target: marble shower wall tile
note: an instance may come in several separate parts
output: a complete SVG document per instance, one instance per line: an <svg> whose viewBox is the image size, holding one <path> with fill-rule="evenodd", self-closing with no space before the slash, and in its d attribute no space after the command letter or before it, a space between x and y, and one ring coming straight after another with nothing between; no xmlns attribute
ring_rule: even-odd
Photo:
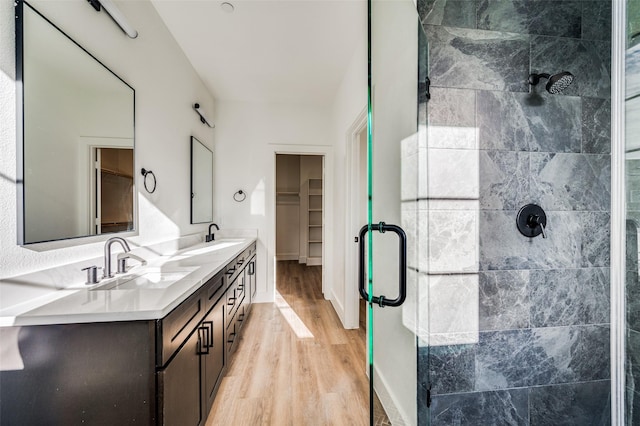
<svg viewBox="0 0 640 426"><path fill-rule="evenodd" d="M554 96L545 92L541 95L499 92L480 91L477 95L477 120L480 149L493 150L521 151L570 152L580 152L582 135L582 115L580 97Z"/></svg>
<svg viewBox="0 0 640 426"><path fill-rule="evenodd" d="M605 267L609 265L610 215L605 212L573 212L547 211L547 237L526 238L518 232L515 225L516 211L481 211L479 224L480 236L480 270L547 269L595 267Z"/></svg>
<svg viewBox="0 0 640 426"><path fill-rule="evenodd" d="M474 273L478 271L478 233L478 200L420 200L418 204L416 230L417 228L417 269L423 272L436 273Z"/></svg>
<svg viewBox="0 0 640 426"><path fill-rule="evenodd" d="M429 148L427 153L428 157L428 195L430 198L451 199L478 199L479 195L479 177L478 150L443 149Z"/></svg>
<svg viewBox="0 0 640 426"><path fill-rule="evenodd" d="M428 375L423 381L431 382L433 395L461 392L470 392L474 390L475 384L475 361L476 345L447 345L430 347L429 351L422 351L423 355L420 359L420 364L428 366Z"/></svg>
<svg viewBox="0 0 640 426"><path fill-rule="evenodd" d="M465 342L478 342L478 317L478 274L463 274L461 275L428 275L428 282L429 289L428 298L428 303L421 301L421 311L417 314L422 322L429 321L421 325L420 329L428 329L430 334L450 334L453 340L458 336L465 336ZM467 336L473 336L470 340ZM425 313L424 308L429 310Z"/></svg>
<svg viewBox="0 0 640 426"><path fill-rule="evenodd" d="M626 309L626 315L627 327L640 332L640 274L636 271L626 271L625 276L625 287Z"/></svg>
<svg viewBox="0 0 640 426"><path fill-rule="evenodd" d="M610 99L603 99L583 97L582 100L582 153L588 153L609 154L611 150L611 103Z"/></svg>
<svg viewBox="0 0 640 426"><path fill-rule="evenodd" d="M419 255L418 250L419 250L418 243L419 227L420 225L418 221L418 204L415 200L410 202L403 202L401 206L401 226L405 231L407 238L407 267L417 269L419 265L418 259Z"/></svg>
<svg viewBox="0 0 640 426"><path fill-rule="evenodd" d="M416 336L422 340L425 345L428 344L428 329L420 329L419 326L418 310L420 309L420 300L419 273L408 267L406 274L406 283L407 297L401 308L402 310L402 323L405 327L413 332Z"/></svg>
<svg viewBox="0 0 640 426"><path fill-rule="evenodd" d="M528 92L528 84L526 78L529 72L529 57L530 53L529 36L510 33L464 29L427 25L426 30L430 45L429 59L430 63L430 76L433 86L442 87L494 90L502 90Z"/></svg>
<svg viewBox="0 0 640 426"><path fill-rule="evenodd" d="M546 72L552 74L562 71L568 71L574 74L575 78L572 84L561 93L563 95L583 96L610 99L611 83L611 61L610 57L611 43L607 41L599 41L541 36L531 36L531 72L538 73Z"/></svg>
<svg viewBox="0 0 640 426"><path fill-rule="evenodd" d="M545 327L569 325L596 324L608 323L610 312L610 277L608 268L588 268L584 269L542 270L531 270L530 275L531 327Z"/></svg>
<svg viewBox="0 0 640 426"><path fill-rule="evenodd" d="M631 219L626 219L626 260L625 287L626 309L626 315L627 327L636 331L640 331L640 272L638 268L638 226L636 221Z"/></svg>
<svg viewBox="0 0 640 426"><path fill-rule="evenodd" d="M530 425L545 426L569 425L580 426L586 425L595 426L605 426L611 424L610 388L611 384L609 380L604 380L586 383L566 384L550 386L535 387L530 390L529 404L530 408Z"/></svg>
<svg viewBox="0 0 640 426"><path fill-rule="evenodd" d="M530 327L529 318L530 303L529 296L529 281L530 271L486 271L479 274L479 327L481 331L519 329Z"/></svg>
<svg viewBox="0 0 640 426"><path fill-rule="evenodd" d="M626 388L625 396L626 412L628 417L625 420L625 426L632 426L640 424L640 394L629 387Z"/></svg>
<svg viewBox="0 0 640 426"><path fill-rule="evenodd" d="M479 0L478 11L478 28L482 29L511 32L525 34L535 34L579 38L581 35L582 9L580 1L569 1L513 0Z"/></svg>
<svg viewBox="0 0 640 426"><path fill-rule="evenodd" d="M434 211L428 211L428 236L419 236L420 239L426 241L428 245L428 252L420 252L420 270L436 273L477 272L479 251L478 238L478 211L446 210ZM419 221L422 214L419 212Z"/></svg>
<svg viewBox="0 0 640 426"><path fill-rule="evenodd" d="M417 6L420 19L423 24L440 25L462 28L476 28L476 0L418 0Z"/></svg>
<svg viewBox="0 0 640 426"><path fill-rule="evenodd" d="M433 398L431 413L432 426L469 425L488 425L513 426L528 425L528 389L512 389L501 391L465 393L461 394L437 395Z"/></svg>
<svg viewBox="0 0 640 426"><path fill-rule="evenodd" d="M609 0L605 1L599 0L601 1L581 1L582 7L582 39L603 40L607 41L611 39L612 17L612 2Z"/></svg>
<svg viewBox="0 0 640 426"><path fill-rule="evenodd" d="M479 151L480 186L479 193L481 208L487 210L517 210L529 200L530 170L529 154L524 152L504 151Z"/></svg>
<svg viewBox="0 0 640 426"><path fill-rule="evenodd" d="M589 326L559 327L489 332L481 332L476 354L475 374L476 378L475 390L487 390L605 379L609 379L609 330L607 326Z"/></svg>
<svg viewBox="0 0 640 426"><path fill-rule="evenodd" d="M640 385L640 332L631 329L627 329L626 340L626 366L625 364L626 372L626 385L635 389L639 389Z"/></svg>
<svg viewBox="0 0 640 426"><path fill-rule="evenodd" d="M431 92L431 101L428 106L428 147L433 148L466 149L477 149L477 136L475 111L476 103L476 94L474 90L444 88L432 87Z"/></svg>
<svg viewBox="0 0 640 426"><path fill-rule="evenodd" d="M610 211L610 190L611 184L610 155L547 153L542 154L531 153L531 200L542 206L547 210L577 210Z"/></svg>

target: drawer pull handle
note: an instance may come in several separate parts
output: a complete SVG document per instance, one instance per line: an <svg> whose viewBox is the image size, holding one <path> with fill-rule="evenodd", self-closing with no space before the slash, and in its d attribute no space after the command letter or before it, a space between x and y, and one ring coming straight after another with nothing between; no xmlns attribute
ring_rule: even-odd
<svg viewBox="0 0 640 426"><path fill-rule="evenodd" d="M207 348L213 348L214 344L214 338L213 321L206 321L202 323L207 327L207 335L208 339L206 343Z"/></svg>
<svg viewBox="0 0 640 426"><path fill-rule="evenodd" d="M198 328L198 349L199 347L198 354L201 355L209 355L209 348L208 344L210 337L209 328L204 326Z"/></svg>
<svg viewBox="0 0 640 426"><path fill-rule="evenodd" d="M237 298L235 296L234 298L230 298L228 302L229 307L234 305Z"/></svg>

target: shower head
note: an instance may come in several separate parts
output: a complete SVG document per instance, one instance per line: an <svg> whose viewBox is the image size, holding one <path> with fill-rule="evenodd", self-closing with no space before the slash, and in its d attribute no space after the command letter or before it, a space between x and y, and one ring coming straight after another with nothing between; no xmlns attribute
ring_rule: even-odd
<svg viewBox="0 0 640 426"><path fill-rule="evenodd" d="M546 73L534 74L530 74L529 79L529 85L537 85L542 77L549 80L546 85L546 91L552 94L556 94L560 93L565 89L573 82L574 78L573 74L567 71L565 71L552 75Z"/></svg>

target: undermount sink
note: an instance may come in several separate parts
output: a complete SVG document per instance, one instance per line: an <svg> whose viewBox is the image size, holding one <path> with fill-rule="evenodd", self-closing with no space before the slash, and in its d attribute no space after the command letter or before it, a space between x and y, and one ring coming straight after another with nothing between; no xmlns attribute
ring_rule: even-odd
<svg viewBox="0 0 640 426"><path fill-rule="evenodd" d="M184 278L193 271L188 270L186 271L180 271L162 272L154 271L132 276L133 275L118 277L113 280L97 286L91 289L92 291L103 290L112 290L116 289L121 290L150 289L163 289L168 287Z"/></svg>
<svg viewBox="0 0 640 426"><path fill-rule="evenodd" d="M237 245L243 243L243 240L221 240L219 241L215 241L203 247L195 249L190 249L184 252L179 253L182 255L189 255L187 256L196 255L210 253L215 251L220 250Z"/></svg>

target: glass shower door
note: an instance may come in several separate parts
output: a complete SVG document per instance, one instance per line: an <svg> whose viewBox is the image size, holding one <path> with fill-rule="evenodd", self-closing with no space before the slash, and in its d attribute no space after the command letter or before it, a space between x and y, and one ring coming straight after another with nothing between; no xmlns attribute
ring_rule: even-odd
<svg viewBox="0 0 640 426"><path fill-rule="evenodd" d="M418 340L421 324L418 306L418 244L420 193L426 182L426 107L428 93L427 62L427 44L413 0L369 0L369 114L368 131L368 222L362 229L360 235L361 272L360 287L361 296L368 301L367 317L368 349L367 359L370 378L371 424L418 425L418 396L423 397L418 385ZM421 417L420 425L427 421Z"/></svg>

